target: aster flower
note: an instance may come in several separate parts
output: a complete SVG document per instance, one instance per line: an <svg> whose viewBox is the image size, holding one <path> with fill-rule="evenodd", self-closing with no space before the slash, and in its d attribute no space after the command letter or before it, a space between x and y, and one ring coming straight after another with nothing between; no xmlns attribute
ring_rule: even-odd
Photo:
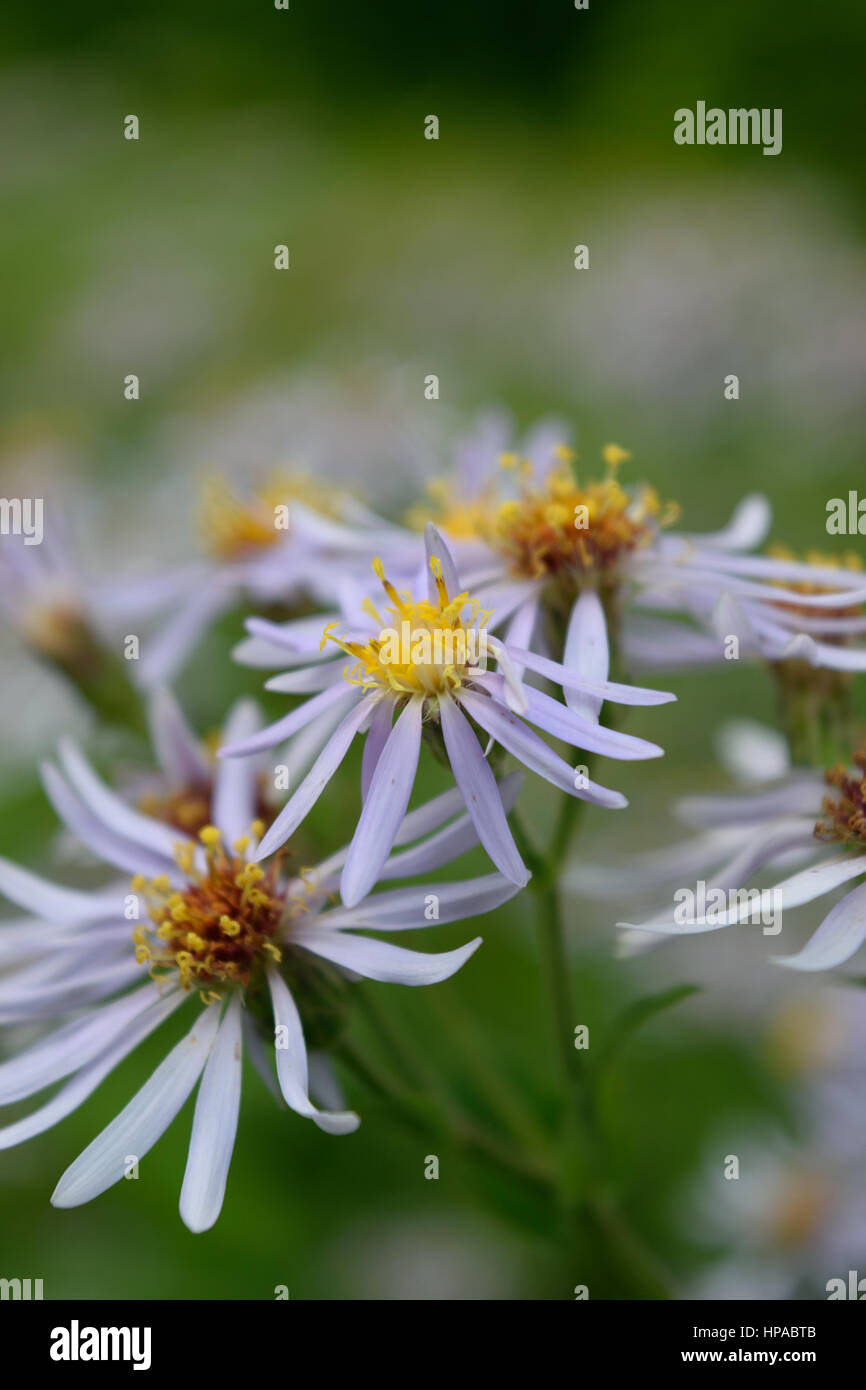
<svg viewBox="0 0 866 1390"><path fill-rule="evenodd" d="M86 575L80 559L84 546L75 544L71 508L56 503L44 509L44 531L38 544L28 544L26 537L13 534L0 537L0 615L35 657L59 671L105 720L138 727L138 712L128 664L121 657L120 633L105 585L96 583ZM40 678L36 684L41 704L45 703L45 682ZM26 663L19 674L26 676Z"/></svg>
<svg viewBox="0 0 866 1390"><path fill-rule="evenodd" d="M736 794L692 796L679 801L676 814L699 832L686 842L641 859L632 869L630 882L645 893L651 886L705 884L701 896L707 909L686 920L675 912L670 895L665 905L641 922L616 924L629 930L632 946L637 933L660 937L708 932L748 921L777 921L783 912L814 902L859 879L866 879L866 749L854 752L849 766L836 765L825 773L794 768L781 778ZM796 954L772 957L776 963L801 971L829 970L846 962L866 939L866 882L861 882L836 902L807 943ZM748 885L758 871L803 865L762 892ZM588 876L577 867L572 876L572 886L588 892L604 890L600 874Z"/></svg>
<svg viewBox="0 0 866 1390"><path fill-rule="evenodd" d="M461 584L451 552L432 525L426 530L427 586L423 596L393 587L379 560L373 565L390 603L383 614L366 597L348 625L333 617L314 646L315 622L308 620L280 625L250 619L251 643L243 644L236 655L255 664L291 660L293 669L267 682L270 690L314 695L267 729L222 747L221 756L233 758L260 752L303 728L326 709L340 708L344 718L266 835L257 853L268 856L293 832L339 767L356 733L366 733L362 777L362 810L341 878L342 899L350 906L361 900L376 881L410 800L424 729L438 736L481 842L495 865L514 883L524 885L529 876L512 837L494 777L475 730L567 794L610 809L625 806L625 798L577 773L536 734L530 724L574 746L623 759L651 758L662 753L658 745L602 727L597 714L604 698L626 704L655 705L675 698L666 693L612 683L588 630L585 643L574 648L570 668L489 634L487 614ZM565 690L565 704L522 681L525 668ZM487 669L492 658L499 670Z"/></svg>
<svg viewBox="0 0 866 1390"><path fill-rule="evenodd" d="M862 1147L858 1163L839 1155L831 1133L817 1134L796 1145L775 1131L757 1132L718 1134L707 1153L702 1173L686 1195L684 1228L692 1240L697 1232L723 1252L720 1262L695 1282L685 1296L701 1300L788 1300L806 1297L825 1298L840 1278L847 1287L849 1269L862 1250L866 1231L866 1192L862 1179ZM740 1175L734 1180L725 1177L725 1154L738 1157Z"/></svg>
<svg viewBox="0 0 866 1390"><path fill-rule="evenodd" d="M100 647L113 637L108 606L101 603L102 592L86 578L81 567L65 508L55 506L47 509L43 534L38 543L32 544L22 535L12 534L0 536L0 613L31 649L76 677L86 677L89 668L100 659Z"/></svg>
<svg viewBox="0 0 866 1390"><path fill-rule="evenodd" d="M85 1203L122 1178L128 1156L143 1157L171 1123L200 1080L180 1205L183 1220L194 1232L210 1228L220 1212L238 1120L243 1044L272 1085L266 1048L253 1020L264 1016L274 1027L276 1078L286 1105L331 1135L356 1130L360 1119L340 1103L322 1109L312 1100L304 1018L338 1017L348 980L360 977L409 985L435 984L459 970L481 940L438 954L422 953L363 935L363 931L400 932L483 913L510 899L516 888L497 873L461 882L389 889L349 909L336 904L334 892L347 850L338 852L314 869L288 866L291 847L261 863L255 761L219 763L210 783L210 822L192 835L131 805L103 782L73 742L64 740L56 761L43 765L45 789L64 824L105 864L133 876L94 890L67 889L0 859L0 891L23 915L0 925L0 1024L52 1025L51 1030L21 1054L0 1063L0 1104L11 1104L64 1083L33 1112L0 1128L0 1147L8 1148L44 1131L82 1104L118 1063L175 1011L193 1002L196 1018L141 1089L63 1174L51 1200L61 1208ZM475 830L452 791L403 816L395 837L396 851L382 867L381 881L426 875L475 845ZM162 720L160 736L170 741L175 761L206 786L199 747L176 720ZM251 706L245 701L228 719L235 734L254 727ZM512 778L502 793L510 805L518 788ZM326 1076L318 1092L334 1092L334 1080Z"/></svg>
<svg viewBox="0 0 866 1390"><path fill-rule="evenodd" d="M634 607L658 610L652 617L633 615L624 627L623 648L626 659L639 669L714 664L724 657L731 637L737 638L737 657L761 658L784 675L792 662L801 667L842 672L866 671L866 647L861 640L866 632L866 577L858 557L848 554L837 560L813 551L802 562L779 546L767 555L732 554L729 546L706 547L678 536L661 537L656 552L640 557L636 574L642 586ZM688 614L696 624L694 628L660 617L662 611Z"/></svg>
<svg viewBox="0 0 866 1390"><path fill-rule="evenodd" d="M647 485L624 486L618 474L629 453L613 444L603 450L606 474L583 482L574 471L574 455L553 423L537 426L524 449L502 451L503 427L493 422L460 445L452 477L430 484L433 518L454 546L467 579L486 606L495 610L497 628L507 621L506 639L531 647L543 625L559 627L563 663L569 667L572 650L591 637L601 659L606 659L610 623L621 634L625 663L656 668L718 662L726 657L725 640L736 635L742 655L760 655L773 663L795 658L814 667L848 670L866 669L866 649L854 641L866 632L866 576L848 559L839 564L816 555L801 563L782 551L769 556L748 554L766 539L771 517L768 501L757 494L745 497L723 529L703 535L669 531L680 512Z"/></svg>
<svg viewBox="0 0 866 1390"><path fill-rule="evenodd" d="M847 1296L848 1270L858 1260L866 1233L866 1184L863 1179L866 1133L858 1098L862 1090L866 1018L859 995L851 989L820 989L789 1001L768 1019L760 1045L767 1066L789 1089L791 1115L800 1136L798 1144L773 1129L716 1135L684 1205L688 1236L699 1234L724 1250L721 1260L688 1291L693 1298L779 1299L829 1296L842 1282ZM727 1155L738 1157L738 1177L726 1177Z"/></svg>
<svg viewBox="0 0 866 1390"><path fill-rule="evenodd" d="M236 487L224 479L210 478L202 485L199 526L207 554L179 567L118 582L106 599L112 614L126 622L141 620L148 628L136 674L142 688L149 690L171 682L209 628L243 597L254 603L288 605L300 600L333 604L345 576L359 570L360 557L381 545L406 552L407 537L347 494L318 486L303 473L279 473L256 484L246 480Z"/></svg>

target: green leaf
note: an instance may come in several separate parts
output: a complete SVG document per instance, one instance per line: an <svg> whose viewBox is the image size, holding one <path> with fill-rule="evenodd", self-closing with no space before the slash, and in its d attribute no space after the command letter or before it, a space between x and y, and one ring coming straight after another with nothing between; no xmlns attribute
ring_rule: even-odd
<svg viewBox="0 0 866 1390"><path fill-rule="evenodd" d="M652 1018L700 991L701 986L685 983L639 999L626 1008L615 1022L607 1039L602 1045L594 1067L595 1075L599 1076L606 1070L632 1036Z"/></svg>

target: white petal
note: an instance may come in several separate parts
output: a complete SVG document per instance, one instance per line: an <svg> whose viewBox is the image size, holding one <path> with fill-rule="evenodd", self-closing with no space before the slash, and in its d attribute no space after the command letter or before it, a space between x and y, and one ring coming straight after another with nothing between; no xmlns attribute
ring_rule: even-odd
<svg viewBox="0 0 866 1390"><path fill-rule="evenodd" d="M408 844L442 825L453 816L464 811L464 803L459 790L455 787L440 794L407 813L394 840L395 847Z"/></svg>
<svg viewBox="0 0 866 1390"><path fill-rule="evenodd" d="M331 659L333 654L321 649L321 641L324 629L329 623L339 619L339 613L330 613L290 621L280 624L254 617L247 620L245 625L249 633L261 642L277 649L279 655L274 662L255 661L249 664L261 665L282 664L286 661L286 653L308 656L319 656L324 661ZM236 649L235 655L238 660L244 660L239 654L240 649Z"/></svg>
<svg viewBox="0 0 866 1390"><path fill-rule="evenodd" d="M304 729L292 737L283 748L278 749L273 756L274 764L286 765L289 788L299 783L309 771L323 747L342 721L344 713L340 706L335 706L318 716Z"/></svg>
<svg viewBox="0 0 866 1390"><path fill-rule="evenodd" d="M356 733L369 715L369 700L376 697L365 697L354 692L356 703L345 716L326 744L310 771L269 828L258 847L254 858L261 860L280 847L288 839L303 820L341 764Z"/></svg>
<svg viewBox="0 0 866 1390"><path fill-rule="evenodd" d="M688 824L712 826L754 824L782 815L812 815L817 820L821 806L823 782L819 776L798 775L767 792L732 795L691 796L678 799L675 810L678 818Z"/></svg>
<svg viewBox="0 0 866 1390"><path fill-rule="evenodd" d="M66 775L79 796L96 817L118 836L125 838L173 861L174 849L178 839L178 832L165 824L132 808L100 779L72 739L62 738L59 744L59 756Z"/></svg>
<svg viewBox="0 0 866 1390"><path fill-rule="evenodd" d="M36 1111L0 1130L0 1149L10 1148L50 1128L78 1108L120 1062L186 1000L184 992L176 990L153 1003L118 1034L114 1033L99 1056L87 1066L76 1072L75 1076Z"/></svg>
<svg viewBox="0 0 866 1390"><path fill-rule="evenodd" d="M337 1110L346 1107L343 1091L329 1055L325 1052L312 1050L308 1054L309 1088L311 1094L315 1096L317 1102L332 1110Z"/></svg>
<svg viewBox="0 0 866 1390"><path fill-rule="evenodd" d="M107 1005L101 1005L87 1014L72 1021L35 1043L24 1052L0 1063L0 1105L11 1104L52 1084L87 1064L140 1014L158 999L157 986L151 982L134 992Z"/></svg>
<svg viewBox="0 0 866 1390"><path fill-rule="evenodd" d="M375 711L365 738L362 762L361 785L361 794L362 802L366 801L374 773L391 732L393 713L393 705L388 699L380 701Z"/></svg>
<svg viewBox="0 0 866 1390"><path fill-rule="evenodd" d="M71 924L101 920L112 914L122 914L126 887L121 887L90 892L64 888L39 877L5 859L0 859L0 893L12 902L37 914L60 923Z"/></svg>
<svg viewBox="0 0 866 1390"><path fill-rule="evenodd" d="M178 1113L196 1084L209 1054L219 1021L218 1009L212 1006L202 1012L189 1034L177 1044L124 1109L91 1143L63 1174L51 1198L52 1204L58 1207L75 1207L92 1199L123 1178L125 1159L132 1154L140 1161L158 1140Z"/></svg>
<svg viewBox="0 0 866 1390"><path fill-rule="evenodd" d="M83 978L66 979L17 993L14 1003L5 1004L0 1010L0 1023L8 1024L56 1017L71 1010L107 998L126 985L141 977L141 966L131 957L95 971Z"/></svg>
<svg viewBox="0 0 866 1390"><path fill-rule="evenodd" d="M298 1011L287 985L275 967L267 971L276 1029L282 1030L278 1041L285 1041L286 1046L275 1046L277 1074L282 1093L287 1103L295 1112L312 1119L325 1132L336 1135L347 1134L356 1131L361 1121L354 1111L319 1111L309 1098L306 1047Z"/></svg>
<svg viewBox="0 0 866 1390"><path fill-rule="evenodd" d="M855 877L866 874L866 855L853 857L846 855L804 869L762 892L759 897L740 903L732 910L719 912L710 920L702 918L686 925L676 923L671 919L652 923L652 930L686 934L720 929L726 926L740 923L750 918L756 920L803 905L825 895ZM643 928L647 924L627 923L616 923L618 927Z"/></svg>
<svg viewBox="0 0 866 1390"><path fill-rule="evenodd" d="M729 721L722 725L718 732L716 743L719 760L728 772L740 780L756 782L777 780L787 775L790 769L790 759L787 741L782 734L753 720L739 719Z"/></svg>
<svg viewBox="0 0 866 1390"><path fill-rule="evenodd" d="M314 954L352 971L361 976L379 981L416 986L438 983L456 973L482 943L480 937L455 950L435 954L420 953L361 936L310 928L293 932L293 942Z"/></svg>
<svg viewBox="0 0 866 1390"><path fill-rule="evenodd" d="M626 862L597 863L579 859L567 868L560 881L563 890L581 896L602 899L616 899L652 888L666 887L672 882L684 882L713 870L728 852L746 840L752 832L727 829L705 831L684 841L640 854L630 854Z"/></svg>
<svg viewBox="0 0 866 1390"><path fill-rule="evenodd" d="M246 1052L265 1086L280 1108L286 1109L285 1102L276 1080L273 1068L271 1055L267 1052L259 1031L248 1012L244 1012L242 1021L244 1044Z"/></svg>
<svg viewBox="0 0 866 1390"><path fill-rule="evenodd" d="M221 1210L237 1130L240 1102L242 1062L240 996L235 992L230 999L206 1065L197 1097L187 1162L180 1199L180 1214L187 1227L194 1232L202 1232L213 1226Z"/></svg>
<svg viewBox="0 0 866 1390"><path fill-rule="evenodd" d="M399 827L405 815L415 778L420 750L423 704L420 698L413 697L403 710L390 733L373 775L367 799L364 804L347 856L341 879L341 892L344 901L349 907L360 901L374 885L382 866L390 853Z"/></svg>
<svg viewBox="0 0 866 1390"><path fill-rule="evenodd" d="M214 776L211 813L214 823L221 833L226 846L230 849L240 837L249 835L251 823L256 818L259 765L254 758L238 760L218 760ZM239 741L251 736L260 726L260 712L254 700L245 699L237 702L230 712L222 734L226 742Z"/></svg>
<svg viewBox="0 0 866 1390"><path fill-rule="evenodd" d="M566 690L585 692L616 703L639 706L653 706L673 702L677 697L672 693L643 687L579 677L569 671L560 663L521 648L509 646L509 654L513 660L540 674Z"/></svg>
<svg viewBox="0 0 866 1390"><path fill-rule="evenodd" d="M483 914L494 909L514 896L518 890L518 886L497 872L467 880L450 883L425 884L371 895L355 907L339 907L320 913L315 925L327 930L363 928L379 931L417 929ZM426 914L431 895L436 897L437 917L432 921Z"/></svg>
<svg viewBox="0 0 866 1390"><path fill-rule="evenodd" d="M390 855L380 873L380 881L411 877L434 870L458 858L478 843L478 833L467 812L426 839L408 849ZM498 785L503 808L506 813L510 812L516 802L523 781L521 772L514 772L505 777Z"/></svg>
<svg viewBox="0 0 866 1390"><path fill-rule="evenodd" d="M627 667L650 669L675 669L714 665L724 658L717 640L713 635L698 631L682 623L631 615L624 622L622 637L622 651Z"/></svg>
<svg viewBox="0 0 866 1390"><path fill-rule="evenodd" d="M166 873L171 877L176 876L176 866L173 858L144 847L139 843L115 833L104 821L93 813L69 785L55 766L47 761L40 765L40 773L45 791L53 807L68 829L102 861L131 874L143 873L151 877ZM181 839L180 833L175 831L175 840Z"/></svg>
<svg viewBox="0 0 866 1390"><path fill-rule="evenodd" d="M662 756L664 751L659 745L633 735L624 734L601 725L597 719L580 714L540 690L528 686L526 717L528 721L555 737L573 746L621 760L638 760ZM497 683L498 678L487 676L481 683L501 698L502 692Z"/></svg>
<svg viewBox="0 0 866 1390"><path fill-rule="evenodd" d="M609 649L606 618L601 600L595 590L587 589L580 593L571 611L564 648L563 665L579 677L594 680L607 681L609 673ZM576 714L597 723L603 701L600 697L586 694L573 689L564 691L566 703Z"/></svg>
<svg viewBox="0 0 866 1390"><path fill-rule="evenodd" d="M220 758L244 757L273 747L307 725L325 711L337 704L357 699L357 690L347 685L342 678L342 667L335 666L333 683L326 689L311 698L279 720L256 733L233 743L226 743L217 751Z"/></svg>
<svg viewBox="0 0 866 1390"><path fill-rule="evenodd" d="M428 597L432 603L437 603L437 593L434 576L430 568L430 560L435 557L440 563L444 581L451 601L462 592L456 565L450 550L441 534L432 523L428 522L425 528L425 543L427 559L428 589Z"/></svg>
<svg viewBox="0 0 866 1390"><path fill-rule="evenodd" d="M237 588L228 577L222 578L212 573L192 596L176 610L173 616L159 632L145 640L138 671L139 683L144 690L151 690L161 685L170 684L211 623L232 604Z"/></svg>
<svg viewBox="0 0 866 1390"><path fill-rule="evenodd" d="M329 663L322 663L315 665L309 665L286 671L265 681L265 689L272 692L290 694L307 694L321 691L333 685L337 674L335 668L340 664L336 661Z"/></svg>
<svg viewBox="0 0 866 1390"><path fill-rule="evenodd" d="M754 493L746 496L738 503L726 526L717 532L696 535L694 539L698 544L724 550L751 550L762 544L769 532L772 518L772 509L766 497L760 494Z"/></svg>
<svg viewBox="0 0 866 1390"><path fill-rule="evenodd" d="M528 882L530 875L520 856L511 834L495 777L480 747L474 732L453 700L446 696L440 700L440 721L446 749L453 773L481 842L494 864L513 883L523 886Z"/></svg>
<svg viewBox="0 0 866 1390"><path fill-rule="evenodd" d="M531 648L533 635L538 617L541 599L538 592L533 590L527 598L521 603L512 617L505 632L503 640L506 647L514 646ZM522 676L523 667L515 663L513 668L517 676ZM494 618L499 617L498 612L494 612Z"/></svg>
<svg viewBox="0 0 866 1390"><path fill-rule="evenodd" d="M529 728L494 699L483 696L464 687L459 692L459 701L476 722L509 752L528 767L553 785L573 796L610 809L620 809L627 805L626 798L619 793L604 788L583 775L577 787L575 771Z"/></svg>
<svg viewBox="0 0 866 1390"><path fill-rule="evenodd" d="M736 637L743 654L753 654L761 652L763 643L751 619L749 611L745 603L731 592L725 591L718 598L713 608L711 620L712 627L720 643L724 647L730 637Z"/></svg>
<svg viewBox="0 0 866 1390"><path fill-rule="evenodd" d="M210 780L210 766L202 746L187 722L175 698L167 688L161 687L154 691L148 703L147 715L152 741L158 762L170 787L207 786Z"/></svg>
<svg viewBox="0 0 866 1390"><path fill-rule="evenodd" d="M783 957L773 957L775 962L793 969L808 971L832 969L846 961L855 953L866 939L866 883L861 883L833 907L812 937L798 953Z"/></svg>
<svg viewBox="0 0 866 1390"><path fill-rule="evenodd" d="M503 698L508 707L516 714L525 714L527 707L527 692L522 681L522 667L512 661L505 644L497 639L487 636L487 647L496 657L499 667L499 674L503 683Z"/></svg>

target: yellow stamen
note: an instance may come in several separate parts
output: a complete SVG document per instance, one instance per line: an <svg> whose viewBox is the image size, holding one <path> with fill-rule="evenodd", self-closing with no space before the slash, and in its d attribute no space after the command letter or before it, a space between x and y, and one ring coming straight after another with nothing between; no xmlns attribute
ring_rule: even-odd
<svg viewBox="0 0 866 1390"><path fill-rule="evenodd" d="M370 688L385 688L398 697L413 696L433 698L459 687L465 677L487 654L485 627L491 615L481 610L480 603L465 592L450 596L439 557L430 558L430 567L435 581L436 601L414 599L410 593L399 593L386 577L381 560L374 560L373 568L391 602L380 634L366 643L355 642L336 635L332 623L324 630L323 641L333 641L354 660L355 665L345 668L344 675L348 682Z"/></svg>

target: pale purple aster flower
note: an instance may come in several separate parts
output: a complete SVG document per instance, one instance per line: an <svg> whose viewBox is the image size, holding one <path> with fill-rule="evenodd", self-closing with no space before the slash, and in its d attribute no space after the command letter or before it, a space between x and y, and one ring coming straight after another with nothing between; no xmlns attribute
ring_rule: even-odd
<svg viewBox="0 0 866 1390"><path fill-rule="evenodd" d="M789 1000L766 1019L759 1047L766 1066L785 1087L798 1141L770 1127L714 1134L696 1179L679 1204L679 1219L691 1240L697 1234L725 1250L720 1261L696 1280L688 1295L698 1298L790 1299L800 1297L849 1297L849 1270L858 1263L866 1238L866 1127L859 1102L863 1084L866 1013L861 991L849 988L820 986ZM737 1159L737 1177L731 1177L733 1157Z"/></svg>
<svg viewBox="0 0 866 1390"><path fill-rule="evenodd" d="M246 1005L255 995L267 1001L274 1028L276 1078L285 1104L329 1134L348 1134L360 1120L343 1106L322 1056L314 1060L322 1109L310 1098L311 1072L302 1022L311 970L334 980L363 978L409 985L432 984L452 976L476 950L480 937L446 953L422 953L363 935L363 931L401 932L488 912L513 896L516 887L497 873L464 881L388 889L350 908L335 904L335 891L348 851L339 851L314 869L288 868L287 850L260 864L255 760L219 763L209 784L211 822L193 837L129 804L104 782L72 741L64 740L57 761L43 764L45 788L62 821L105 864L134 877L91 890L64 888L0 859L0 891L22 914L0 925L0 1024L50 1025L52 1030L20 1054L0 1063L0 1104L12 1104L64 1082L37 1110L0 1128L0 1148L10 1147L47 1130L84 1102L108 1074L173 1012L195 1000L195 1021L141 1089L63 1174L51 1199L57 1207L82 1205L121 1179L130 1155L140 1160L159 1139L200 1081L180 1202L181 1216L194 1232L210 1228L221 1209L239 1115L243 1041L254 1063L273 1085L272 1065ZM453 790L399 818L394 851L378 874L383 882L430 873L477 844L476 831ZM199 746L168 702L161 702L155 713L156 743L200 786L209 785ZM228 719L235 736L256 727L255 708L243 701ZM517 789L514 777L501 790L508 805Z"/></svg>
<svg viewBox="0 0 866 1390"><path fill-rule="evenodd" d="M737 638L736 657L757 657L774 665L796 660L814 668L850 672L866 670L866 610L866 576L861 569L819 561L800 561L779 556L740 553L753 544L750 511L759 520L762 498L745 499L726 531L712 537L660 536L656 545L637 557L634 563L635 609L655 609L653 616L630 614L623 628L624 659L638 668L650 669L715 664L731 656L730 638ZM660 614L685 614L694 620L694 628L666 618Z"/></svg>
<svg viewBox="0 0 866 1390"><path fill-rule="evenodd" d="M866 645L856 642L866 634L866 574L844 565L751 553L766 540L772 516L768 501L757 493L745 497L721 531L699 534L667 530L679 509L662 506L652 488L620 485L617 470L630 455L613 444L605 447L606 477L578 481L564 430L554 422L540 422L522 444L508 447L507 419L493 414L458 444L452 476L431 483L434 507L425 507L456 552L465 580L486 607L494 610L497 630L506 622L505 639L524 646L536 646L550 605L566 614L563 662L569 667L573 648L586 642L588 626L600 655L607 650L609 610L615 611L626 665L658 669L730 660L727 639L737 637L739 656L759 656L773 663L795 658L817 668L866 670Z"/></svg>
<svg viewBox="0 0 866 1390"><path fill-rule="evenodd" d="M357 574L370 551L379 548L407 555L410 537L343 492L315 487L304 475L291 475L264 482L257 488L247 481L237 488L213 479L205 487L201 530L209 553L179 566L118 581L104 597L110 616L127 624L139 621L144 625L141 656L134 675L146 691L171 682L212 625L242 599L253 603L289 605L299 600L332 605L346 575Z"/></svg>
<svg viewBox="0 0 866 1390"><path fill-rule="evenodd" d="M628 760L661 756L659 745L605 728L598 720L603 699L637 705L655 705L673 700L672 694L608 682L606 658L594 644L593 608L584 608L583 642L572 645L569 667L489 634L481 605L464 591L451 553L434 526L426 532L427 583L422 595L393 588L378 560L374 566L390 601L385 618L367 597L345 621L335 616L322 632L316 619L279 625L250 619L251 640L238 648L237 657L254 665L292 662L292 669L268 682L268 689L311 697L261 733L224 745L220 754L230 759L260 752L306 727L325 710L340 709L342 720L264 838L258 852L266 857L293 833L339 767L357 733L366 734L362 775L362 809L340 882L343 901L352 906L374 885L410 801L425 723L435 727L481 842L494 863L509 880L523 886L529 877L514 842L492 772L476 733L499 746L565 793L607 808L623 808L626 799L572 768L530 726L589 751ZM521 671L529 670L564 690L565 703L522 681Z"/></svg>
<svg viewBox="0 0 866 1390"><path fill-rule="evenodd" d="M95 641L108 642L114 635L110 621L110 605L103 602L104 588L91 582L85 575L64 504L45 507L43 502L43 531L38 543L31 543L24 534L0 535L0 614L31 648L68 669L90 657Z"/></svg>
<svg viewBox="0 0 866 1390"><path fill-rule="evenodd" d="M692 1282L685 1296L700 1300L788 1300L800 1298L828 1298L841 1284L847 1292L849 1270L860 1259L866 1237L866 1186L863 1181L864 1137L862 1124L858 1124L860 1150L857 1160L839 1153L835 1142L840 1130L819 1132L796 1144L776 1130L718 1133L708 1147L702 1170L680 1203L679 1222L692 1241L697 1235L722 1251L722 1259ZM726 1177L732 1157L738 1160L738 1177Z"/></svg>
<svg viewBox="0 0 866 1390"><path fill-rule="evenodd" d="M684 797L677 803L677 815L697 832L689 840L608 869L575 867L569 877L571 888L596 896L628 890L629 884L644 895L654 892L663 905L642 921L616 923L626 931L626 950L667 937L698 934L749 921L775 923L786 912L814 902L866 876L866 751L855 752L849 768L834 768L825 773L799 768L741 793ZM776 963L801 971L831 970L850 959L866 939L866 881L861 881L834 904L808 942L795 954L771 957ZM749 885L757 872L802 866L761 891ZM706 909L691 916L677 910L675 893L694 887L696 905L702 900ZM767 745L768 767L778 771L778 743L773 737ZM750 732L751 756L756 756L755 734Z"/></svg>

